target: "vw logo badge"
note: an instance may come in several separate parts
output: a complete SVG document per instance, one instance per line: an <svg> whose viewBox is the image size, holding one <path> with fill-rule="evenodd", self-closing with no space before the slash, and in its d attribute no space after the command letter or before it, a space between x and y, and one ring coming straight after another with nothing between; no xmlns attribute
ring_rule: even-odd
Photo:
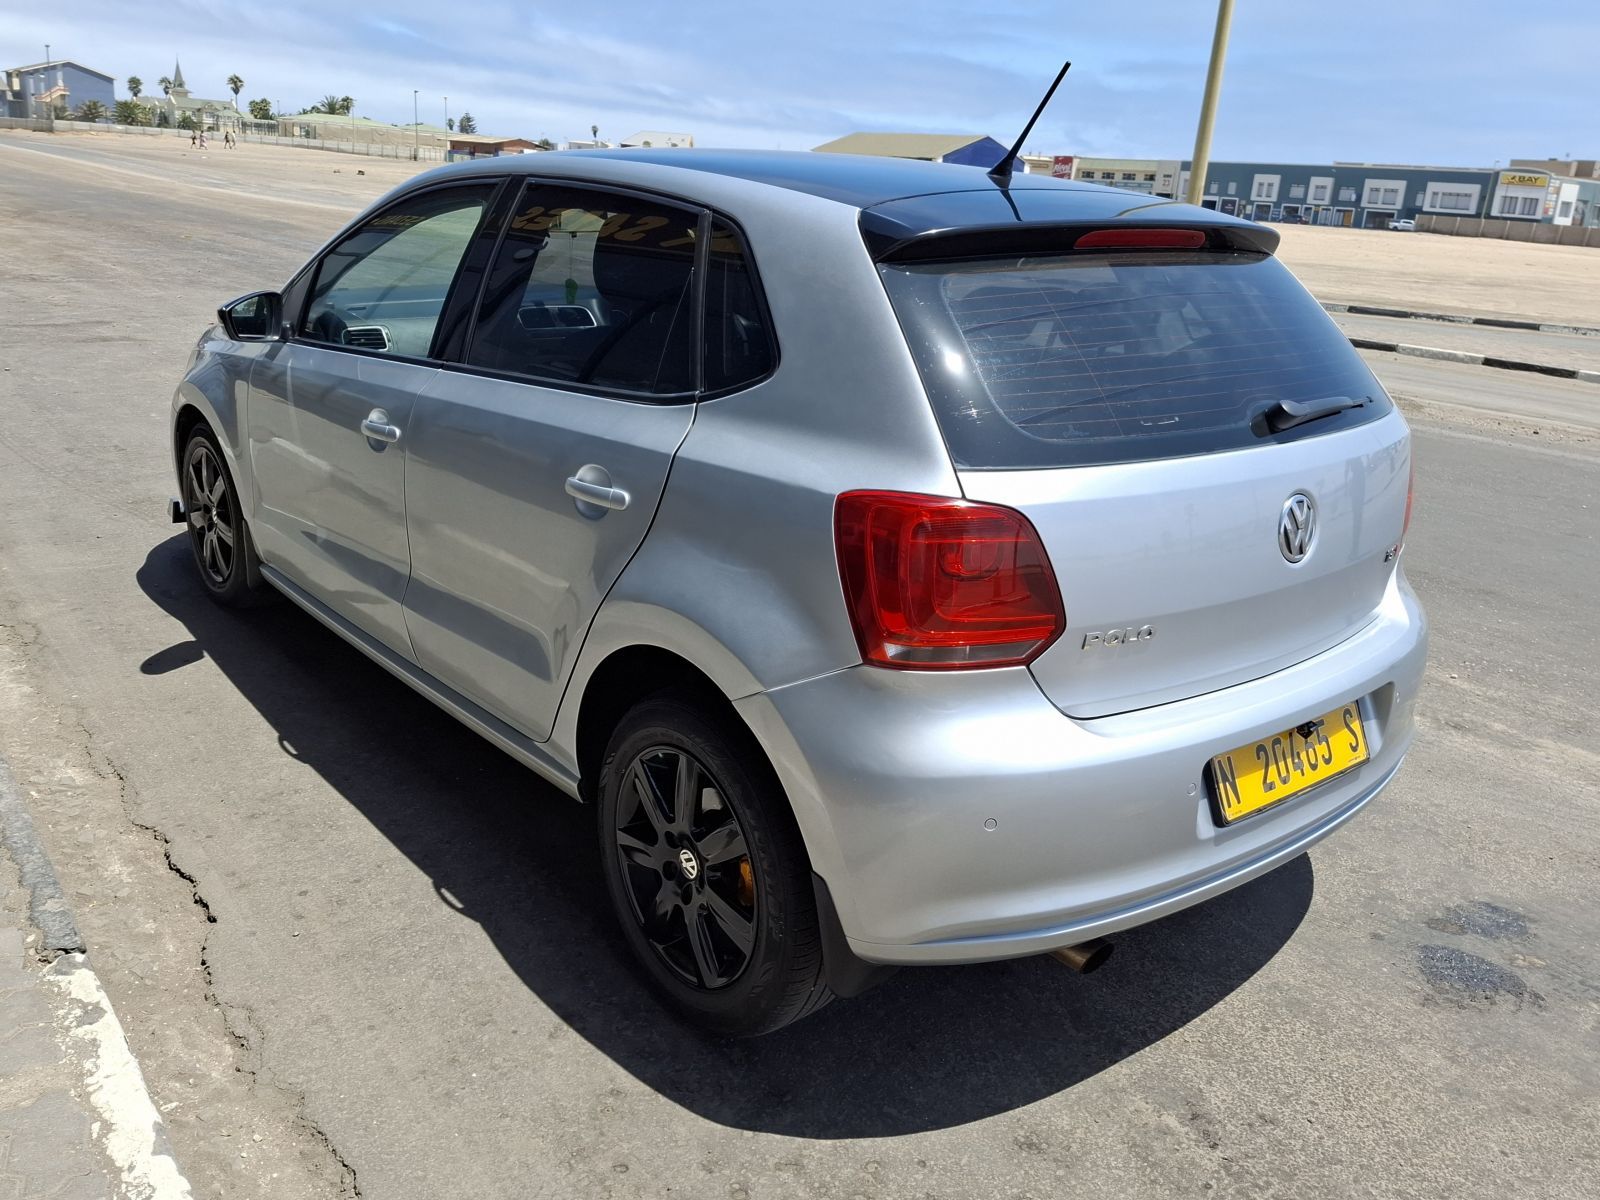
<svg viewBox="0 0 1600 1200"><path fill-rule="evenodd" d="M1278 536L1279 547L1285 559L1290 563L1300 563L1307 555L1313 542L1315 531L1315 509L1310 497L1298 491L1285 501L1280 516Z"/></svg>
<svg viewBox="0 0 1600 1200"><path fill-rule="evenodd" d="M694 854L687 847L679 850L679 859L682 872L686 880L693 881L699 873L699 864Z"/></svg>

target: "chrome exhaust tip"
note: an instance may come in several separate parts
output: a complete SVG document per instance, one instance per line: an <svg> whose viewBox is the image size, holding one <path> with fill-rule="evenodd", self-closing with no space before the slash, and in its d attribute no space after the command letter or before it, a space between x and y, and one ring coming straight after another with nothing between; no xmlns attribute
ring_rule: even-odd
<svg viewBox="0 0 1600 1200"><path fill-rule="evenodd" d="M1095 938L1078 944L1057 949L1049 952L1049 956L1069 967L1081 974L1087 974L1099 968L1110 958L1114 945L1106 939Z"/></svg>

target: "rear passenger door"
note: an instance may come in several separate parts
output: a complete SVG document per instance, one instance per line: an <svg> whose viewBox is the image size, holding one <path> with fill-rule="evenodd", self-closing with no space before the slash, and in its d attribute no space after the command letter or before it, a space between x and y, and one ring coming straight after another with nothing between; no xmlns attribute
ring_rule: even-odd
<svg viewBox="0 0 1600 1200"><path fill-rule="evenodd" d="M418 663L436 677L536 740L548 737L565 682L596 608L645 535L661 495L672 458L693 421L698 371L699 247L708 218L694 208L615 191L538 181L524 185L489 264L467 344L418 400L411 417L406 487L411 568L404 613Z"/></svg>

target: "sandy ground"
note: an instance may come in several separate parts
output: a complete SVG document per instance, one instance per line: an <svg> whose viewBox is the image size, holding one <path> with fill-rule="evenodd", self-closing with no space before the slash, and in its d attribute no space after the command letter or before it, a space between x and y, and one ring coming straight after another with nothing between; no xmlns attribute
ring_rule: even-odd
<svg viewBox="0 0 1600 1200"><path fill-rule="evenodd" d="M1319 299L1600 326L1600 250L1370 230L1276 225L1283 237L1280 254ZM350 214L419 170L410 162L255 143L228 152L215 143L204 154L191 149L186 138L82 133L50 135L5 132L8 141L35 148L68 145L78 154L92 144L92 162L161 180L164 184L249 193L260 198L329 207Z"/></svg>
<svg viewBox="0 0 1600 1200"><path fill-rule="evenodd" d="M1413 233L1306 226L1276 226L1284 236L1278 254L1322 301L1366 303L1430 311L1526 318L1545 322L1600 326L1600 249L1536 244Z"/></svg>

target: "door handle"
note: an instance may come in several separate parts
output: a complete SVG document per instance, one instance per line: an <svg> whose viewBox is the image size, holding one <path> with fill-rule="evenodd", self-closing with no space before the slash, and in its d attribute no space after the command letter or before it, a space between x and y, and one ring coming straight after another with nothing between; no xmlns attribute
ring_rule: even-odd
<svg viewBox="0 0 1600 1200"><path fill-rule="evenodd" d="M598 475L610 480L601 468L586 466L577 474L566 479L565 484L566 494L580 502L611 510L621 510L627 508L631 498L626 490L596 481L593 476ZM587 474L592 478L583 478Z"/></svg>
<svg viewBox="0 0 1600 1200"><path fill-rule="evenodd" d="M392 444L400 439L402 431L398 426L390 423L388 415L382 408L376 408L361 422L359 427L362 433L370 439Z"/></svg>

